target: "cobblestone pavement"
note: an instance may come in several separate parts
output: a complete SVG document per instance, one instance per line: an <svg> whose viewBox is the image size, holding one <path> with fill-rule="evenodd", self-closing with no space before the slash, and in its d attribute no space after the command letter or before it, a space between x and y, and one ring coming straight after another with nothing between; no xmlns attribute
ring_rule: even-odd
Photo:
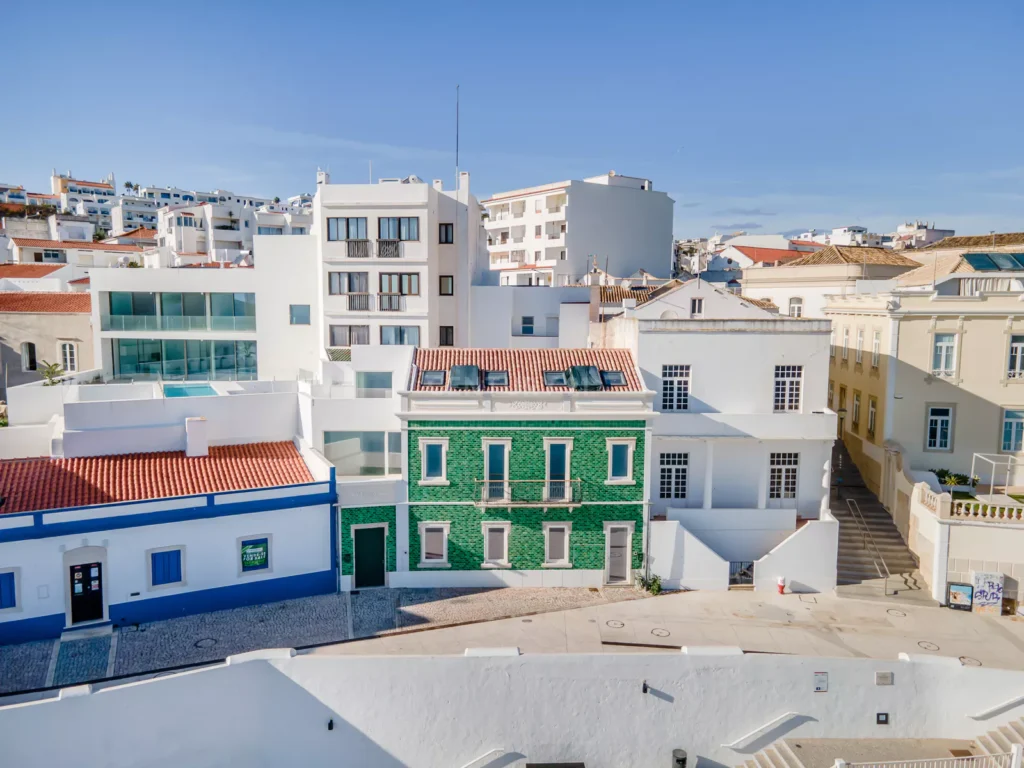
<svg viewBox="0 0 1024 768"><path fill-rule="evenodd" d="M104 677L107 671L112 636L108 634L103 636L71 640L61 642L54 674L53 686L68 686Z"/></svg>
<svg viewBox="0 0 1024 768"><path fill-rule="evenodd" d="M218 660L230 655L266 648L292 647L348 639L348 622L345 595L332 594L193 615L121 628L114 667L114 675L140 673L165 667Z"/></svg>
<svg viewBox="0 0 1024 768"><path fill-rule="evenodd" d="M4 646L0 646L0 694L44 686L54 647L56 640L43 640Z"/></svg>
<svg viewBox="0 0 1024 768"><path fill-rule="evenodd" d="M638 599L644 596L631 589L524 588L520 589L370 589L350 594L333 594L194 615L116 629L114 676L140 674L163 668L221 660L226 656L264 648L296 647L350 640L348 605L352 606L351 637L362 638L403 631L564 610ZM54 640L0 647L0 693L45 686ZM60 649L54 685L64 685L105 676L110 637L64 642ZM84 645L94 640L103 641L103 648Z"/></svg>

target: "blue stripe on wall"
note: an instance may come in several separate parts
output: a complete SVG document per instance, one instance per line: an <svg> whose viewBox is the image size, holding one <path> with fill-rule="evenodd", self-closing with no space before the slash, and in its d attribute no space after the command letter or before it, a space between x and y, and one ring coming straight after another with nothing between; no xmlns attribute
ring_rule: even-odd
<svg viewBox="0 0 1024 768"><path fill-rule="evenodd" d="M332 593L336 591L336 576L333 567L331 570L252 582L109 605L109 621L118 626L155 621L193 614ZM65 613L0 623L0 645L59 637L65 628Z"/></svg>
<svg viewBox="0 0 1024 768"><path fill-rule="evenodd" d="M270 499L262 499L234 504L213 505L211 495L205 504L183 509L108 517L101 517L73 522L42 524L43 515L65 510L50 510L33 514L34 526L0 530L0 543L65 535L71 535L200 519L327 504L332 505L337 503L337 494L332 482L329 492L305 496L293 496Z"/></svg>

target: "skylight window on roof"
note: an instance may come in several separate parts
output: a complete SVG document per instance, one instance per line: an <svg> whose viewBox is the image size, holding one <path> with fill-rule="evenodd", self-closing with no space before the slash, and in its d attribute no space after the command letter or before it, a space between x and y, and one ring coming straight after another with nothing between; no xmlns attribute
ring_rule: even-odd
<svg viewBox="0 0 1024 768"><path fill-rule="evenodd" d="M987 254L1000 270L1013 271L1017 271L1022 269L1021 261L1024 261L1024 254L998 253Z"/></svg>
<svg viewBox="0 0 1024 768"><path fill-rule="evenodd" d="M451 385L452 389L478 389L480 385L480 380L479 367L475 365L457 365L451 367Z"/></svg>
<svg viewBox="0 0 1024 768"><path fill-rule="evenodd" d="M446 371L422 371L420 382L422 386L444 386L446 373Z"/></svg>
<svg viewBox="0 0 1024 768"><path fill-rule="evenodd" d="M509 386L509 377L507 371L487 371L485 374L485 385L490 387Z"/></svg>
<svg viewBox="0 0 1024 768"><path fill-rule="evenodd" d="M622 371L602 371L601 375L603 382L606 387L618 387L627 385Z"/></svg>
<svg viewBox="0 0 1024 768"><path fill-rule="evenodd" d="M998 267L987 254L977 253L966 254L964 258L977 271L994 271L999 269Z"/></svg>
<svg viewBox="0 0 1024 768"><path fill-rule="evenodd" d="M545 371L543 375L544 379L544 385L550 387L567 385L566 374L560 371Z"/></svg>
<svg viewBox="0 0 1024 768"><path fill-rule="evenodd" d="M570 386L579 391L590 391L602 389L602 383L599 372L596 366L571 366L567 372L567 379Z"/></svg>

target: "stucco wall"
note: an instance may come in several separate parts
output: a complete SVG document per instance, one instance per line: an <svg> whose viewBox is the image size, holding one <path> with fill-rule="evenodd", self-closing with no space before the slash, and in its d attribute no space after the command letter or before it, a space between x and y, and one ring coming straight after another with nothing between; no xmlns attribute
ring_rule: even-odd
<svg viewBox="0 0 1024 768"><path fill-rule="evenodd" d="M60 345L64 342L75 343L77 353L77 371L86 370L95 367L93 337L89 314L85 313L0 313L0 400L7 400L5 381L12 387L20 384L41 381L40 371L44 362L61 363ZM22 344L27 342L35 344L38 371L22 371Z"/></svg>

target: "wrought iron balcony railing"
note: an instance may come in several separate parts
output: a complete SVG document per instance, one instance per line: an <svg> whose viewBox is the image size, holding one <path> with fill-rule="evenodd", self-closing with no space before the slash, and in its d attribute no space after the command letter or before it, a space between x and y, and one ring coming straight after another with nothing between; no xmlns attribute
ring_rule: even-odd
<svg viewBox="0 0 1024 768"><path fill-rule="evenodd" d="M480 489L479 506L560 507L576 507L582 503L582 479L570 479L568 480L477 480Z"/></svg>

